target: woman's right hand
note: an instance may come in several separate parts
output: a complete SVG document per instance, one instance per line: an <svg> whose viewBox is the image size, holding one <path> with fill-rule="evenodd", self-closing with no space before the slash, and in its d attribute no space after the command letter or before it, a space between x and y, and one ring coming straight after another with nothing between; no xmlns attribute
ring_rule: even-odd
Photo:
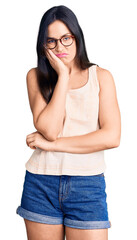
<svg viewBox="0 0 137 240"><path fill-rule="evenodd" d="M46 56L48 59L51 65L57 73L58 75L62 74L66 73L64 74L69 74L69 70L68 69L62 61L49 49L46 49Z"/></svg>

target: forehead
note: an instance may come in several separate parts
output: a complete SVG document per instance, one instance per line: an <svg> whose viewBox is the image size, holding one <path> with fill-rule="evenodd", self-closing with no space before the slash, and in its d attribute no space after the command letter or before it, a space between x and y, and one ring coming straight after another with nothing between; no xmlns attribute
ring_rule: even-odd
<svg viewBox="0 0 137 240"><path fill-rule="evenodd" d="M65 34L71 33L71 32L67 26L61 21L59 20L57 20L55 21L48 26L48 30L47 34L48 32L48 37L59 38Z"/></svg>

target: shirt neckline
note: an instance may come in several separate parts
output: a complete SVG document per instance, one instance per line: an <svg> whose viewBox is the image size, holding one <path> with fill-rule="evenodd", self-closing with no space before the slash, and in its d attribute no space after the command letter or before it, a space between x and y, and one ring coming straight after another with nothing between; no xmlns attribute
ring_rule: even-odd
<svg viewBox="0 0 137 240"><path fill-rule="evenodd" d="M68 94L69 93L82 92L83 91L88 87L91 77L91 75L90 70L92 66L96 66L94 65L93 65L89 67L88 70L88 80L85 85L79 88L71 89L68 90Z"/></svg>

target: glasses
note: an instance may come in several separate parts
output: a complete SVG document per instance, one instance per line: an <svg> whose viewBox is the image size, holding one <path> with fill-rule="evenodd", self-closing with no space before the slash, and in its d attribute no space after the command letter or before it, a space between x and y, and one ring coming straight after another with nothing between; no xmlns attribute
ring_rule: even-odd
<svg viewBox="0 0 137 240"><path fill-rule="evenodd" d="M49 49L54 49L57 45L57 41L60 40L61 44L64 46L68 46L72 45L73 41L74 38L76 38L72 35L65 35L63 36L59 39L51 38L47 38L46 44L43 46Z"/></svg>

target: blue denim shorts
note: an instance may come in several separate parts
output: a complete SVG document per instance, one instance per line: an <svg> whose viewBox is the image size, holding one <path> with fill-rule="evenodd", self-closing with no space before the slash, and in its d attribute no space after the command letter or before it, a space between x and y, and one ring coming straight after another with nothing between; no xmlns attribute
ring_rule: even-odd
<svg viewBox="0 0 137 240"><path fill-rule="evenodd" d="M57 175L47 175L35 174L30 172L26 170L26 173L23 186L23 190L21 199L21 203L16 210L16 213L22 217L31 221L42 223L53 224L63 224L69 227L81 229L99 229L110 228L111 224L108 218L108 212L106 198L107 196L105 190L106 186L104 173L98 175L86 176Z"/></svg>

